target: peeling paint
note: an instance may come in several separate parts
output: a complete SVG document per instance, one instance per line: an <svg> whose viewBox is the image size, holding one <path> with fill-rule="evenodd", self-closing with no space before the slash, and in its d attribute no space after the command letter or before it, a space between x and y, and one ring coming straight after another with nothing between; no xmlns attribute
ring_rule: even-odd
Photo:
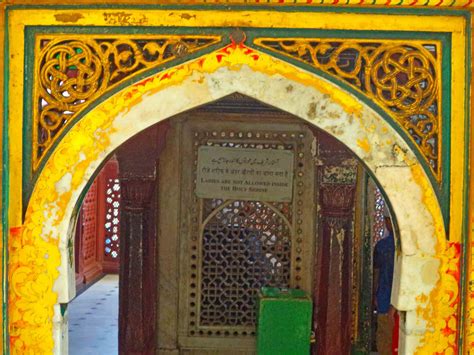
<svg viewBox="0 0 474 355"><path fill-rule="evenodd" d="M84 116L65 136L53 153L39 178L26 213L23 237L41 256L42 264L33 270L21 271L38 261L37 255L11 260L12 284L19 286L13 292L12 325L22 324L18 333L13 333L12 349L16 351L46 353L54 345L49 340L54 329L60 332L60 327L53 324L54 305L58 302L68 302L72 296L68 288L67 246L69 225L76 201L89 178L109 153L131 136L159 121L194 107L238 91L308 120L323 130L330 131L368 164L384 187L390 199L400 202L405 193L394 180L393 174L383 174L384 169L377 169L378 164L401 164L394 168L401 169L408 178L404 181L405 187L422 193L405 202L407 211L418 211L415 217L397 212L402 242L412 245L414 255L423 248L428 249L433 240L432 225L436 222L437 238L444 232L439 207L430 183L419 164L411 166L417 160L397 133L381 118L355 98L321 78L244 46L229 46L191 62L166 70L129 87L108 99ZM36 300L24 309L18 307L28 297L28 293L17 292L25 278L24 274L42 284L49 301ZM29 343L25 342L29 330L37 329L37 325L25 320L25 313L37 306L44 315L41 325L46 342ZM383 144L378 132L387 129L384 139L390 139L397 143L396 157L392 146ZM26 253L25 244L14 242L12 256ZM419 233L410 227L411 218L415 218L422 225L416 226ZM407 299L419 295L402 289ZM37 276L46 273L49 278L45 283ZM322 103L318 112L317 102ZM434 302L430 295L427 302ZM47 252L49 259L42 258ZM424 281L433 281L428 276Z"/></svg>
<svg viewBox="0 0 474 355"><path fill-rule="evenodd" d="M371 150L371 146L367 138L363 138L365 139L357 139L357 145L362 148L365 152L369 153Z"/></svg>
<svg viewBox="0 0 474 355"><path fill-rule="evenodd" d="M55 14L54 16L56 20L57 21L67 23L75 23L84 18L84 16L83 15L79 13L74 12L72 13L65 13Z"/></svg>
<svg viewBox="0 0 474 355"><path fill-rule="evenodd" d="M310 120L314 120L316 117L316 113L318 105L318 104L313 102L309 104L309 106L307 114Z"/></svg>
<svg viewBox="0 0 474 355"><path fill-rule="evenodd" d="M196 16L197 15L191 15L187 13L182 13L180 16L182 19L189 20L192 18L194 18L195 20Z"/></svg>
<svg viewBox="0 0 474 355"><path fill-rule="evenodd" d="M55 185L56 192L61 195L62 194L70 190L71 188L72 174L68 172L68 173L65 174Z"/></svg>

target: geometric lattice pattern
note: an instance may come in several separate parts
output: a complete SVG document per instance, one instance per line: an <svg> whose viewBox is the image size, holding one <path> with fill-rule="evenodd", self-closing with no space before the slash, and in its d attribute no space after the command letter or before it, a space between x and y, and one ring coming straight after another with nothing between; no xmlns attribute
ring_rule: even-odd
<svg viewBox="0 0 474 355"><path fill-rule="evenodd" d="M306 271L301 266L306 260L302 255L304 245L302 211L301 188L304 184L304 170L307 145L304 132L297 130L276 131L263 129L241 130L234 126L215 130L198 129L192 133L195 160L200 146L215 146L238 149L275 149L291 151L295 158L295 165L300 168L293 181L295 191L291 202L278 202L235 200L225 200L218 198L205 198L196 203L201 206L193 213L194 223L190 229L198 231L192 234L189 245L190 251L190 258L187 301L188 319L187 330L189 335L198 338L202 336L227 337L251 337L255 336L256 314L256 295L261 286L291 287L300 288Z"/></svg>
<svg viewBox="0 0 474 355"><path fill-rule="evenodd" d="M120 234L120 186L119 179L108 178L106 185L106 208L105 223L104 227L105 229L104 244L105 242L104 251L104 259L115 260L119 258Z"/></svg>
<svg viewBox="0 0 474 355"><path fill-rule="evenodd" d="M256 321L256 293L262 286L289 287L291 252L290 240L291 236L290 226L282 214L264 203L253 201L234 201L215 210L212 217L204 227L201 275L200 326L254 326Z"/></svg>
<svg viewBox="0 0 474 355"><path fill-rule="evenodd" d="M97 242L97 182L94 181L84 198L81 209L82 215L82 237L81 235L83 246L82 244L83 261L85 265L93 264L96 260L97 250L96 240Z"/></svg>
<svg viewBox="0 0 474 355"><path fill-rule="evenodd" d="M374 213L373 236L373 245L375 246L377 242L383 238L385 228L384 215L386 208L384 199L380 190L378 187L375 187L374 192L375 209Z"/></svg>
<svg viewBox="0 0 474 355"><path fill-rule="evenodd" d="M344 81L373 100L386 110L409 136L419 149L437 180L441 181L441 138L441 92L439 83L441 83L441 64L440 45L436 43L428 43L417 41L386 41L323 39L291 38L258 38L253 41L256 45L306 63L328 74Z"/></svg>
<svg viewBox="0 0 474 355"><path fill-rule="evenodd" d="M98 35L93 37L77 34L72 35L38 36L37 43L35 69L33 125L33 171L36 170L42 158L60 134L85 107L92 101L130 77L177 58L207 47L220 41L221 36L163 35Z"/></svg>

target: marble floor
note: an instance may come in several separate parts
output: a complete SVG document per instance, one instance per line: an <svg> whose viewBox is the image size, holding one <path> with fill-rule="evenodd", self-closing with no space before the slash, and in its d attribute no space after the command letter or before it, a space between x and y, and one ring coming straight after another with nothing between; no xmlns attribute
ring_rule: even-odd
<svg viewBox="0 0 474 355"><path fill-rule="evenodd" d="M69 355L118 355L118 300L119 282L118 275L107 275L74 299L69 306ZM371 355L377 355L377 352L371 352Z"/></svg>
<svg viewBox="0 0 474 355"><path fill-rule="evenodd" d="M119 288L118 275L107 275L94 284L74 299L70 304L68 308L69 314L69 355L118 355L118 292Z"/></svg>

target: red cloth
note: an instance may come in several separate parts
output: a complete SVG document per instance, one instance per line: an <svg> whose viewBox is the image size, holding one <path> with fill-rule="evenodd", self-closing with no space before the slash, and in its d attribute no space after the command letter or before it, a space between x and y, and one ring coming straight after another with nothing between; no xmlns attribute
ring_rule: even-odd
<svg viewBox="0 0 474 355"><path fill-rule="evenodd" d="M394 318L393 336L392 345L392 350L393 354L398 354L399 333L399 324L400 318L397 311L396 313L395 311Z"/></svg>

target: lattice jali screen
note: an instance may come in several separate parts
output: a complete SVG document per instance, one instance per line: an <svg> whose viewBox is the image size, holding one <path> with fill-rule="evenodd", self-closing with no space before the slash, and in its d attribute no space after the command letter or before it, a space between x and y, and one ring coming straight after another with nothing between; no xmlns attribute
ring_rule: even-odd
<svg viewBox="0 0 474 355"><path fill-rule="evenodd" d="M374 227L373 236L373 245L375 246L378 241L383 238L384 234L384 229L385 225L384 220L384 215L386 207L382 194L379 188L375 187L374 192L375 196L374 197L375 206L374 211L375 213L374 218L374 222L373 229Z"/></svg>
<svg viewBox="0 0 474 355"><path fill-rule="evenodd" d="M291 226L288 220L275 208L267 204L255 201L232 201L213 211L204 227L202 238L200 325L205 326L254 326L256 317L255 310L256 291L263 286L289 287L291 254L290 240L291 236ZM203 203L210 204L211 201L207 200Z"/></svg>
<svg viewBox="0 0 474 355"><path fill-rule="evenodd" d="M113 178L108 178L106 184L106 190L105 194L106 202L105 228L104 249L104 259L115 260L119 258L119 245L120 237L119 239L120 227L120 186L119 179Z"/></svg>
<svg viewBox="0 0 474 355"><path fill-rule="evenodd" d="M96 261L97 251L97 182L94 181L85 197L81 208L82 214L82 241L83 245L82 250L85 268Z"/></svg>
<svg viewBox="0 0 474 355"><path fill-rule="evenodd" d="M186 163L197 165L199 146L215 146L239 149L275 149L292 151L294 158L293 197L291 202L278 202L241 200L224 200L220 198L197 198L193 193L192 200L193 206L187 209L191 215L190 235L187 240L189 256L186 302L187 319L186 332L189 337L234 337L249 338L255 335L257 291L263 286L306 288L309 283L311 259L305 247L312 251L313 231L305 221L306 213L312 214L313 201L305 201L308 192L312 197L314 180L311 152L312 134L301 125L266 125L273 128L242 129L242 124L228 123L200 125L189 131L189 135L193 161ZM195 168L189 181L197 181ZM209 125L219 129L207 129Z"/></svg>

